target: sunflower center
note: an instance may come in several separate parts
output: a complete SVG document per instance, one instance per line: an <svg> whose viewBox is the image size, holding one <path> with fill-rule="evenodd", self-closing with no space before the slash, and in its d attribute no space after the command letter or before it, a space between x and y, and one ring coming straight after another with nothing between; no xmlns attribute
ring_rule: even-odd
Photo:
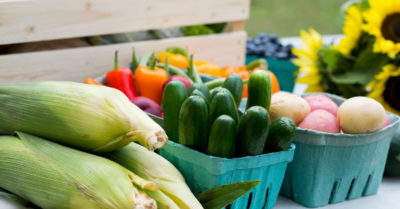
<svg viewBox="0 0 400 209"><path fill-rule="evenodd" d="M386 88L383 94L384 100L393 108L400 111L400 76L396 77L390 77L386 83Z"/></svg>
<svg viewBox="0 0 400 209"><path fill-rule="evenodd" d="M381 30L382 34L384 38L392 41L396 43L400 42L400 13L394 13L392 14L387 16L382 23Z"/></svg>

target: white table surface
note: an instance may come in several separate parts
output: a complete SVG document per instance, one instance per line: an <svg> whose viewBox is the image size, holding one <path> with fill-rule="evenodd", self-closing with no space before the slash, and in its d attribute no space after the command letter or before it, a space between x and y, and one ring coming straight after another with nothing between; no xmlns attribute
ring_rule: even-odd
<svg viewBox="0 0 400 209"><path fill-rule="evenodd" d="M378 192L378 194L372 196L364 197L358 199L352 200L330 205L323 207L318 208L321 209L400 209L400 178L385 178L382 183ZM302 209L306 208L286 198L280 196L274 209ZM23 209L19 207L6 199L0 197L0 209Z"/></svg>
<svg viewBox="0 0 400 209"><path fill-rule="evenodd" d="M382 183L377 194L375 195L364 197L357 199L329 205L318 208L321 209L400 209L400 178L384 178ZM280 196L274 209L302 209L307 208L301 205L296 203L291 200L284 197Z"/></svg>

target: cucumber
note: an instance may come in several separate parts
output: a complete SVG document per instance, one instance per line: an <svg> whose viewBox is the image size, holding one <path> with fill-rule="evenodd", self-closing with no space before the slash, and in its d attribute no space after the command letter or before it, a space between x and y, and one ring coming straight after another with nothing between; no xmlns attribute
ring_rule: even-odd
<svg viewBox="0 0 400 209"><path fill-rule="evenodd" d="M210 134L209 134L207 154L215 156L220 157L230 158L234 156L234 149L236 133L237 126L235 120L231 117L227 115L221 115L214 121L210 129Z"/></svg>
<svg viewBox="0 0 400 209"><path fill-rule="evenodd" d="M237 106L239 106L241 100L243 95L243 82L241 78L241 77L234 73L235 74L232 74L228 77L227 77L222 86L230 91L234 98Z"/></svg>
<svg viewBox="0 0 400 209"><path fill-rule="evenodd" d="M191 94L190 96L199 96L203 98L207 103L208 105L208 100L207 99L202 92L197 89L195 89Z"/></svg>
<svg viewBox="0 0 400 209"><path fill-rule="evenodd" d="M186 146L197 150L204 153L206 152L208 143L208 106L206 101L202 97L198 96L189 96L182 105L179 116L179 143Z"/></svg>
<svg viewBox="0 0 400 209"><path fill-rule="evenodd" d="M267 140L264 150L265 153L271 152L275 152L289 149L292 142L295 134L296 132L296 126L293 120L287 117L281 117L272 122L270 128L270 129Z"/></svg>
<svg viewBox="0 0 400 209"><path fill-rule="evenodd" d="M211 99L211 102L214 97L220 90L224 89L226 88L218 87L216 88L215 88L211 90L210 91L210 101Z"/></svg>
<svg viewBox="0 0 400 209"><path fill-rule="evenodd" d="M248 97L247 101L246 108L247 109L253 106L259 106L263 107L268 111L269 111L271 99L272 91L272 85L270 77L268 73L264 70L260 70L253 72L250 76L248 86Z"/></svg>
<svg viewBox="0 0 400 209"><path fill-rule="evenodd" d="M192 83L188 89L188 95L191 95L194 90L196 89L203 93L203 94L207 99L207 103L210 103L211 99L210 98L210 93L208 87L204 84L197 83L193 83L193 85Z"/></svg>
<svg viewBox="0 0 400 209"><path fill-rule="evenodd" d="M237 140L238 145L235 151L241 156L247 156L252 155L250 156L258 155L263 153L269 130L270 122L269 116L267 110L260 106L253 106L246 110L242 116L239 122Z"/></svg>
<svg viewBox="0 0 400 209"><path fill-rule="evenodd" d="M179 114L181 107L183 103L187 97L187 91L185 85L180 81L170 81L166 86L163 93L162 106L164 117L164 129L169 139L175 142L179 142Z"/></svg>
<svg viewBox="0 0 400 209"><path fill-rule="evenodd" d="M229 90L225 89L221 89L220 91L216 93L211 102L210 107L210 117L209 115L210 125L214 122L215 119L224 114L225 114L231 117L237 122L239 117L237 107L233 97Z"/></svg>

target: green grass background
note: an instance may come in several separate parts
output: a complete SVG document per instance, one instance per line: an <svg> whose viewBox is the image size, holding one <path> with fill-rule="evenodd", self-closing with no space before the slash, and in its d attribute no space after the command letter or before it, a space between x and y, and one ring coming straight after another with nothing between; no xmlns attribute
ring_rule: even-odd
<svg viewBox="0 0 400 209"><path fill-rule="evenodd" d="M274 33L278 34L280 37L285 36L298 36L301 29L306 29L312 27L322 34L336 34L341 33L344 19L341 9L342 4L348 0L251 0L251 6L250 17L247 21L245 26L249 36L256 36L259 32Z"/></svg>

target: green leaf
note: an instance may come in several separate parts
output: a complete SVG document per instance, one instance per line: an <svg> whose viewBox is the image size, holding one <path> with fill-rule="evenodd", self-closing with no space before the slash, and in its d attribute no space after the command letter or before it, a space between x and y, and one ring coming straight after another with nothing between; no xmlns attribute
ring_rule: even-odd
<svg viewBox="0 0 400 209"><path fill-rule="evenodd" d="M257 180L255 181L246 181L230 184L224 185L210 189L198 195L197 194L197 198L205 209L220 209L225 207L247 193L261 182Z"/></svg>
<svg viewBox="0 0 400 209"><path fill-rule="evenodd" d="M323 63L326 65L327 69L327 73L334 74L342 73L352 68L353 64L354 64L354 60L349 57L345 56L338 51L334 49L326 47L321 49L319 53L323 60Z"/></svg>
<svg viewBox="0 0 400 209"><path fill-rule="evenodd" d="M348 98L356 96L365 96L367 92L366 91L364 86L359 84L341 84L337 86L340 92L340 95L346 98Z"/></svg>
<svg viewBox="0 0 400 209"><path fill-rule="evenodd" d="M396 158L399 162L400 161L400 154L396 156Z"/></svg>
<svg viewBox="0 0 400 209"><path fill-rule="evenodd" d="M372 42L369 47L360 53L360 55L355 59L353 67L348 69L341 73L332 72L331 77L333 82L340 84L360 84L365 85L372 81L375 75L389 60L389 59L385 54L375 53L372 50Z"/></svg>

